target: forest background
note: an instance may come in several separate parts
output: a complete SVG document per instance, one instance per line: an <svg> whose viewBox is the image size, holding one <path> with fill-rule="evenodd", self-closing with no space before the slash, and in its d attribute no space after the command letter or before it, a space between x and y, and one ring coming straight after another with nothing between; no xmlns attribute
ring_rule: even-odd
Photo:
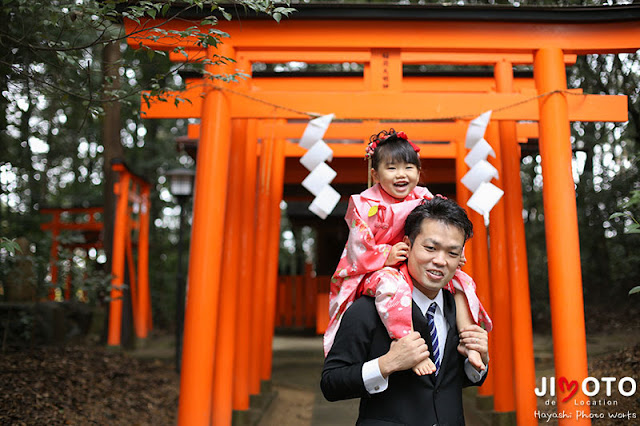
<svg viewBox="0 0 640 426"><path fill-rule="evenodd" d="M182 86L181 71L202 71L202 65L171 63L164 52L130 49L118 21L122 17L169 16L169 2L58 1L4 0L0 8L0 22L6 23L0 31L0 236L8 247L11 240L22 237L28 242L22 253L0 248L0 283L16 280L30 280L38 299L47 295L52 282L47 270L52 237L39 228L49 218L38 213L44 207L113 206L112 177L108 167L111 158L123 158L131 170L151 182L151 216L149 270L155 328L170 330L175 326L175 296L179 207L169 193L165 172L176 167L194 167L193 161L176 143L176 137L186 134L187 120L142 120L139 113L141 90L151 89L155 94ZM640 149L640 55L632 54L579 56L577 63L568 69L568 86L593 94L627 94L630 121L623 123L572 123L571 129L580 237L585 309L588 317L591 312L637 315L637 296L629 295L629 289L640 284L640 235L634 232L634 218L640 217L640 182L637 156ZM547 332L550 326L540 158L537 153L524 156L521 169L534 332ZM60 260L73 259L75 271L74 288L88 291L90 304L103 306L108 291L108 240L106 251L91 249L88 253L63 251ZM280 268L282 274L300 273L299 265L321 254L313 252L313 230L291 228L283 204ZM601 6L630 2L584 1L457 1L455 5L507 7L532 6ZM317 65L291 64L254 64L255 70L290 71L318 70L327 71L358 70L358 64ZM277 21L294 12L285 4L275 4L268 0L242 0L233 6L271 14ZM213 32L195 34L206 44L215 45L225 34ZM181 1L184 9L208 7L197 1ZM114 113L121 124L105 130L104 122L112 119ZM23 274L24 261L32 265L34 273ZM449 4L453 2L423 1L419 4ZM228 12L217 7L218 16L226 16Z"/></svg>

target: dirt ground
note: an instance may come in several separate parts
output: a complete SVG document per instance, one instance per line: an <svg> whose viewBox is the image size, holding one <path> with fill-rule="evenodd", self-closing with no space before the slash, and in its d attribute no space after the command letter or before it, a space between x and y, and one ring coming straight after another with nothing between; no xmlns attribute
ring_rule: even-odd
<svg viewBox="0 0 640 426"><path fill-rule="evenodd" d="M30 349L10 349L0 355L0 424L12 425L171 425L176 423L179 382L172 363L159 360L140 360L125 354L112 352L97 346L77 346L59 347L49 346Z"/></svg>
<svg viewBox="0 0 640 426"><path fill-rule="evenodd" d="M154 350L149 348L134 355L109 351L99 346L38 347L30 349L9 349L0 355L0 424L23 425L105 425L175 425L180 380L175 372L170 348L166 348L166 337L159 358L152 357ZM322 359L321 351L313 351L311 356L302 356L301 350L275 347L272 386L277 394L258 426L323 426L314 417L314 408L318 410L317 389ZM590 375L594 377L631 377L638 381L640 368L640 336L619 330L612 334L600 333L589 337ZM620 412L640 414L640 389L631 397L620 396L614 386L614 393L609 399L618 401L615 410L605 406L592 407L592 413ZM549 339L538 336L536 342L538 375L553 375ZM605 419L593 420L596 425L619 424L623 425L640 424L640 419ZM350 419L341 412L352 413L356 406L350 405L347 411L338 405L329 405L339 418ZM538 398L541 411L554 412L543 403L544 398ZM298 338L316 345L317 338ZM558 424L553 419L546 424ZM288 344L301 345L297 341Z"/></svg>
<svg viewBox="0 0 640 426"><path fill-rule="evenodd" d="M312 415L314 400L314 394L313 392L282 386L276 386L273 388L277 391L278 395L261 420L258 426L310 426L312 419Z"/></svg>

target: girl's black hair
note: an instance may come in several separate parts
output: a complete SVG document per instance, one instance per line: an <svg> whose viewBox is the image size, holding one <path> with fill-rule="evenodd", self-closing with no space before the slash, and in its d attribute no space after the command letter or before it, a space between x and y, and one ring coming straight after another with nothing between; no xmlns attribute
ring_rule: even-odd
<svg viewBox="0 0 640 426"><path fill-rule="evenodd" d="M377 142L377 146L374 151L371 157L371 166L374 170L378 170L378 166L383 162L402 162L416 165L419 170L421 166L419 155L407 140L398 136L395 130L392 128L388 131L384 130L370 137L370 143Z"/></svg>

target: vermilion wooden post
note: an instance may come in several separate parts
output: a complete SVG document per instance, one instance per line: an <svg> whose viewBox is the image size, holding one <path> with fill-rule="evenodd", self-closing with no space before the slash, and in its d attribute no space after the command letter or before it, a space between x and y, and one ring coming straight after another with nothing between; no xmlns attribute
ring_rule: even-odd
<svg viewBox="0 0 640 426"><path fill-rule="evenodd" d="M294 313L295 303L293 297L293 290L295 285L294 276L285 276L284 295L284 326L289 327L293 326L294 322Z"/></svg>
<svg viewBox="0 0 640 426"><path fill-rule="evenodd" d="M294 323L295 327L299 327L303 326L304 322L305 309L304 308L304 281L302 275L296 275L292 277L292 282L295 294L294 309Z"/></svg>
<svg viewBox="0 0 640 426"><path fill-rule="evenodd" d="M265 319L263 327L265 338L263 349L263 353L261 375L261 380L269 380L271 376L273 351L272 350L272 344L274 332L274 326L277 282L281 216L280 211L280 204L282 200L284 175L285 157L285 153L284 149L286 141L280 138L276 138L273 151L273 163L271 179L271 189L269 192L269 207L271 211L269 225L269 237L267 251L268 258L266 280L266 296L264 300L265 308Z"/></svg>
<svg viewBox="0 0 640 426"><path fill-rule="evenodd" d="M240 285L246 285L238 281L240 250L240 236L243 230L242 218L244 195L242 190L243 184L245 153L245 136L241 129L243 124L238 120L232 120L231 133L231 147L229 157L229 174L227 186L227 197L222 262L218 325L214 371L214 378L212 406L212 425L230 425L232 421L233 387L234 377L235 340L238 333L236 320L238 303L238 290Z"/></svg>
<svg viewBox="0 0 640 426"><path fill-rule="evenodd" d="M221 264L222 239L224 226L224 212L226 205L228 166L231 126L229 101L225 93L210 88L204 98L201 119L201 136L198 147L189 269L189 281L185 317L178 421L179 425L209 425L211 418L211 403L213 380L214 347L216 335ZM212 60L216 54L233 58L233 48L227 44L221 44L218 49L207 48L207 57ZM208 64L204 68L212 74L227 71L222 67L218 68Z"/></svg>
<svg viewBox="0 0 640 426"><path fill-rule="evenodd" d="M309 290L308 281L304 275L301 275L300 278L302 293L302 298L301 302L302 306L302 313L300 326L305 329L307 321L309 316L309 312L307 307L308 303L308 297Z"/></svg>
<svg viewBox="0 0 640 426"><path fill-rule="evenodd" d="M512 313L512 321L516 409L517 425L535 425L539 422L534 415L537 405L535 391L535 368L528 271L525 234L522 213L523 209L520 170L520 151L517 139L516 123L512 121L499 121L499 125L503 188L505 192L504 198L505 210L505 226L507 241ZM513 70L511 62L501 61L494 66L497 91L508 93L513 92Z"/></svg>
<svg viewBox="0 0 640 426"><path fill-rule="evenodd" d="M329 320L329 314L328 310L329 302L329 293L322 292L317 294L316 317L316 334L323 334L326 330ZM324 277L316 277L316 282L319 284L324 281Z"/></svg>
<svg viewBox="0 0 640 426"><path fill-rule="evenodd" d="M255 220L257 215L256 202L257 139L255 133L255 120L246 120L244 124L244 139L242 143L246 145L241 191L243 203L241 214L242 225L240 235L240 262L238 271L238 301L236 315L237 328L236 343L236 352L234 370L233 409L242 412L249 410L250 353L251 355L250 336L254 334L251 329L251 301L253 292L259 278L254 273L254 262Z"/></svg>
<svg viewBox="0 0 640 426"><path fill-rule="evenodd" d="M287 276L280 276L278 281L277 305L275 327L281 327L284 325L285 305L285 296L286 280Z"/></svg>
<svg viewBox="0 0 640 426"><path fill-rule="evenodd" d="M134 329L137 335L138 323L140 316L138 310L138 289L136 273L136 268L134 263L132 238L133 226L132 210L130 208L128 211L127 223L128 221L127 231L125 241L125 251L128 274L129 295L130 293Z"/></svg>
<svg viewBox="0 0 640 426"><path fill-rule="evenodd" d="M151 315L151 307L148 274L149 242L150 190L150 185L144 185L141 189L141 198L139 218L138 253L138 311L140 320L136 319L136 324L137 334L139 338L146 338L150 329L152 328Z"/></svg>
<svg viewBox="0 0 640 426"><path fill-rule="evenodd" d="M469 217L473 223L474 229L473 243L472 247L474 263L474 273L473 278L477 285L477 294L485 309L493 320L492 297L491 299L492 284L490 280L487 229L484 222L484 218L474 211L469 211ZM493 333L489 333L489 352L492 359L490 368L484 383L478 390L478 396L484 398L478 400L478 405L483 409L493 409L493 404L492 398L494 391L494 374L493 374L495 363L493 359L495 351L494 338Z"/></svg>
<svg viewBox="0 0 640 426"><path fill-rule="evenodd" d="M491 209L489 230L490 248L491 304L493 308L492 317L494 327L492 332L494 341L494 349L491 355L491 364L497 367L492 369L494 380L494 412L499 416L504 416L515 411L515 400L514 396L512 339L510 285L507 262L507 246L505 224L504 199L502 199ZM501 158L498 129L494 123L490 123L485 137L490 143L496 154L496 160L490 159L502 177ZM501 178L495 184L500 187L504 186Z"/></svg>
<svg viewBox="0 0 640 426"><path fill-rule="evenodd" d="M247 416L250 403L249 397L251 340L251 317L252 311L251 300L256 277L253 269L257 189L256 185L257 165L257 148L256 121L252 119L239 121L235 131L238 135L238 139L244 146L244 152L242 181L242 187L238 189L242 194L243 206L241 213L242 230L239 236L239 249L240 253L238 279L239 284L236 317L237 334L235 339L236 353L233 369L234 370L233 405L234 415ZM237 56L237 68L247 74L251 74L251 62L239 52ZM240 88L250 88L250 79L242 79L237 83ZM242 418L235 420L233 422L243 423Z"/></svg>
<svg viewBox="0 0 640 426"><path fill-rule="evenodd" d="M308 296L309 290L308 281L305 275L300 275L301 298L300 302L302 307L302 313L300 323L300 325L303 329L306 325L307 319L309 315L307 307L308 301Z"/></svg>
<svg viewBox="0 0 640 426"><path fill-rule="evenodd" d="M319 281L317 275L312 278L314 294L313 292L313 304L311 307L313 314L313 321L311 321L310 328L315 328L318 321L317 316L317 310L319 295Z"/></svg>
<svg viewBox="0 0 640 426"><path fill-rule="evenodd" d="M571 166L572 155L566 93L555 93L539 99L540 121L540 153L542 160L543 192L552 326L556 378L564 377L570 382L576 380L579 385L588 374L579 239L574 183ZM534 75L538 92L542 94L557 90L566 90L566 76L564 64L561 59L563 52L557 48L544 48L535 52ZM586 395L579 391L565 402L558 398L557 410L575 414L577 404L584 413L590 413ZM577 419L575 415L571 418L559 418L559 424L591 424L588 418Z"/></svg>
<svg viewBox="0 0 640 426"><path fill-rule="evenodd" d="M122 286L124 282L125 242L127 230L127 219L130 178L129 172L119 172L119 180L114 186L114 191L117 197L112 254L112 267L111 273L113 277L111 281L109 320L109 326L107 342L109 346L119 346L121 342L122 304Z"/></svg>
<svg viewBox="0 0 640 426"><path fill-rule="evenodd" d="M465 141L461 138L456 138L454 141L457 149L455 162L456 168L456 202L468 212L471 210L466 205L467 202L471 195L470 191L461 183L461 179L469 169L464 160L467 153L465 146ZM473 239L471 239L465 243L465 256L467 261L463 268L466 273L473 277L473 265L474 261L472 248L473 244Z"/></svg>
<svg viewBox="0 0 640 426"><path fill-rule="evenodd" d="M466 203L470 197L470 192L460 181L469 169L463 159L469 151L465 148L465 140L459 137L456 141L457 146L456 169L456 190L458 203L465 208L474 226L474 236L465 244L465 255L468 260L463 268L474 280L477 286L477 294L485 309L491 316L491 297L489 289L489 264L486 227L483 219L478 213L467 207ZM490 409L493 405L485 404L482 398L489 397L493 395L493 376L490 372L483 385L478 389L477 396L482 397L478 401L479 408ZM493 356L491 348L493 340L490 333L489 337L490 347L490 357Z"/></svg>
<svg viewBox="0 0 640 426"><path fill-rule="evenodd" d="M275 143L274 139L263 139L260 151L260 157L257 210L258 214L256 223L255 256L255 276L258 283L254 288L252 322L253 338L251 364L251 373L250 394L260 394L261 366L261 358L264 351L266 337L264 332L265 328L266 311L265 307L268 282L267 272L269 259L268 252L269 231L271 222L272 209L270 209L269 196L271 185L273 150Z"/></svg>
<svg viewBox="0 0 640 426"><path fill-rule="evenodd" d="M306 315L305 328L312 328L315 326L316 318L317 287L317 283L313 274L313 267L311 263L305 263L304 268L304 278L306 293L306 298L305 309Z"/></svg>

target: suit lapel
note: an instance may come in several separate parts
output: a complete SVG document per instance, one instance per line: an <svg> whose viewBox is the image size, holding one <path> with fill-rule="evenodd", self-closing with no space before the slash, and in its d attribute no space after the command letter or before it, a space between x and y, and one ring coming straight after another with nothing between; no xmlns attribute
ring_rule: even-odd
<svg viewBox="0 0 640 426"><path fill-rule="evenodd" d="M430 352L432 348L432 344L429 332L427 320L422 314L419 308L415 302L413 302L412 307L412 317L415 331L418 331L428 344Z"/></svg>
<svg viewBox="0 0 640 426"><path fill-rule="evenodd" d="M457 332L455 304L454 305L453 296L447 291L443 290L444 310L444 316L449 328L446 339L443 356L441 361L440 372L437 376L436 383L438 387L442 379L443 373L451 361L456 359L455 354L457 350L455 346L455 337Z"/></svg>
<svg viewBox="0 0 640 426"><path fill-rule="evenodd" d="M412 312L414 331L418 331L423 338L426 342L428 346L430 353L433 354L433 346L430 335L428 323L426 317L424 316L415 302L413 302ZM427 381L433 387L436 382L435 378L435 374L430 374L425 376L421 376L421 379Z"/></svg>

